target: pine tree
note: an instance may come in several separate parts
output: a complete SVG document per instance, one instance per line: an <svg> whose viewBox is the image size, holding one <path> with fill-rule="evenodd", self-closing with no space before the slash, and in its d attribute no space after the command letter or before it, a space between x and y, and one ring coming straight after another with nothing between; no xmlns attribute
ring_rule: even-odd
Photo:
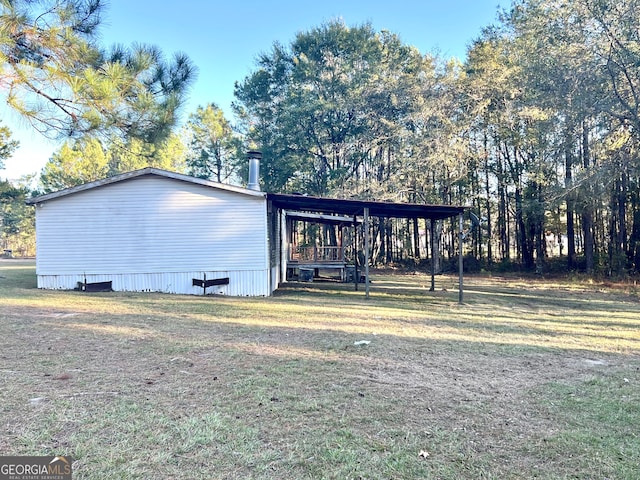
<svg viewBox="0 0 640 480"><path fill-rule="evenodd" d="M0 0L0 85L6 94L7 103L25 117L37 130L50 137L79 136L91 132L99 132L139 138L147 142L154 142L166 138L177 119L177 112L184 100L186 91L195 74L195 69L186 55L179 54L170 62L166 62L158 48L136 44L130 48L114 47L109 50L102 48L97 41L97 30L101 22L100 14L104 7L104 0Z"/></svg>
<svg viewBox="0 0 640 480"><path fill-rule="evenodd" d="M9 128L5 126L0 126L0 169L4 169L4 160L10 157L18 146L19 142L11 139L11 132Z"/></svg>

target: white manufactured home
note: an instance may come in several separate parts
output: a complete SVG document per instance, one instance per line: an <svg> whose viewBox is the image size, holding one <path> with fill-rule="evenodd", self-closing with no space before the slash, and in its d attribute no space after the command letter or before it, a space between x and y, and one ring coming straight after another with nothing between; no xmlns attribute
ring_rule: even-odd
<svg viewBox="0 0 640 480"><path fill-rule="evenodd" d="M36 206L36 231L37 249L36 264L38 287L48 289L64 289L85 288L90 285L107 284L115 291L146 291L188 294L223 294L237 296L269 296L278 285L270 268L266 194L256 189L247 189L218 183L153 168L139 170L34 198L28 202Z"/></svg>
<svg viewBox="0 0 640 480"><path fill-rule="evenodd" d="M36 207L36 268L38 287L46 289L66 289L165 292L183 294L222 294L234 296L270 296L283 280L306 277L327 269L339 270L343 279L353 278L356 290L361 277L357 269L364 267L368 296L368 264L358 265L359 251L364 258L369 258L370 232L368 216L430 220L431 240L435 221L459 216L461 232L464 207L327 198L261 192L258 180L258 152L250 152L248 188L237 187L152 168L147 168L33 198L26 202ZM297 241L295 224L300 221L318 223L337 229L337 243L333 245L302 245ZM351 259L346 258L342 237L342 228L352 228Z"/></svg>

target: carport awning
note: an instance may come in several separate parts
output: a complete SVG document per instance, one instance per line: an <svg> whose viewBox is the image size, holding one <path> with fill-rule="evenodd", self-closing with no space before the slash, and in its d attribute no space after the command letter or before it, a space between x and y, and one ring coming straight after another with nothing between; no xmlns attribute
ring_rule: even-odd
<svg viewBox="0 0 640 480"><path fill-rule="evenodd" d="M347 215L353 217L355 223L357 216L364 216L364 257L369 259L369 216L393 218L419 218L432 220L439 220L459 216L459 222L459 303L463 302L463 266L462 243L462 218L465 208L461 206L417 204L345 199L337 199L300 195L267 193L267 199L276 209L303 212L311 212L320 214ZM369 263L365 261L365 279L366 297L369 298ZM433 290L434 278L433 263L432 263L431 282ZM356 279L356 291L358 280Z"/></svg>
<svg viewBox="0 0 640 480"><path fill-rule="evenodd" d="M344 199L338 199L300 195L267 193L267 199L276 207L281 209L354 216L364 214L365 209L369 208L369 214L373 216L393 218L420 218L437 220L454 217L464 212L464 207L458 206L417 204Z"/></svg>

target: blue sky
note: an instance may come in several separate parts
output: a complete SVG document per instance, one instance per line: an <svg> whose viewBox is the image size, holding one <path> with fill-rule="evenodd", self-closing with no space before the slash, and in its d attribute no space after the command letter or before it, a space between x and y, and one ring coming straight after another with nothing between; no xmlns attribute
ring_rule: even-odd
<svg viewBox="0 0 640 480"><path fill-rule="evenodd" d="M423 53L437 53L442 56L464 59L467 47L480 33L482 28L496 22L498 9L508 7L511 0L324 0L320 2L237 0L218 1L204 0L184 0L180 3L145 0L110 0L103 15L101 37L103 45L140 43L158 45L168 58L176 52L185 52L199 69L198 77L191 90L190 99L183 112L184 119L199 106L215 101L229 116L234 83L243 80L255 67L255 58L262 52L268 52L275 41L289 45L297 33L309 30L333 19L342 19L349 27L369 22L376 31L387 30L398 35L404 43L415 46ZM15 115L0 108L4 124L10 127L22 146L5 162L5 171L0 170L0 177L14 179L26 174L39 172L58 145L35 134Z"/></svg>

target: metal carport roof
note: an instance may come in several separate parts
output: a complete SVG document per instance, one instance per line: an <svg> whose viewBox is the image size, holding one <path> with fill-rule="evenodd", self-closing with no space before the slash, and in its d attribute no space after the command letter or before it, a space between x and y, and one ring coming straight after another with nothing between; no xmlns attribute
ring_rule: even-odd
<svg viewBox="0 0 640 480"><path fill-rule="evenodd" d="M462 216L466 207L458 206L387 202L350 199L338 199L291 194L279 194L267 193L267 200L277 209L283 210L352 216L355 222L357 216L364 216L364 230L368 233L368 217L372 216L392 218L420 218L434 220L439 220L459 216L459 302L462 303L463 296L462 235ZM366 296L369 297L368 262L365 262L366 282ZM365 233L365 258L368 258L369 246L369 235ZM431 281L433 289L434 273L432 268Z"/></svg>
<svg viewBox="0 0 640 480"><path fill-rule="evenodd" d="M463 213L466 207L443 205L430 205L410 203L402 203L347 199L339 199L289 194L279 194L267 193L267 198L275 207L283 209L354 216L355 215L363 215L365 208L369 208L369 215L381 217L398 218L420 218L438 220L453 217Z"/></svg>

